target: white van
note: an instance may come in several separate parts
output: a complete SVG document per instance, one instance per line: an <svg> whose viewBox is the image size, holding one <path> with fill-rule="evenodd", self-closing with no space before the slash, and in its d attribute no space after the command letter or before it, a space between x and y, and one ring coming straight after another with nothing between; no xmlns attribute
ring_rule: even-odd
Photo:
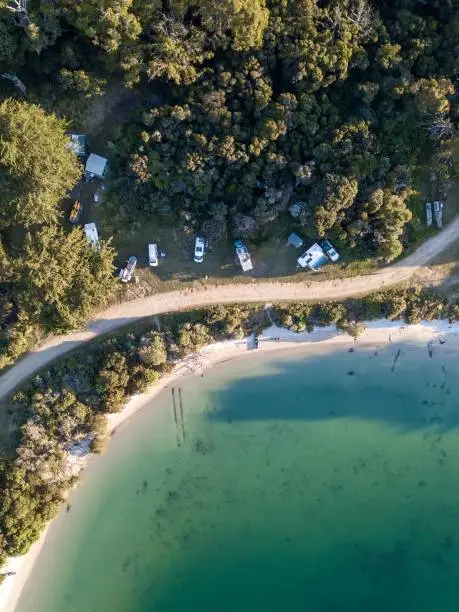
<svg viewBox="0 0 459 612"><path fill-rule="evenodd" d="M195 242L194 261L197 263L202 263L203 261L204 256L205 242L203 237L197 236Z"/></svg>
<svg viewBox="0 0 459 612"><path fill-rule="evenodd" d="M158 265L158 249L157 244L149 244L148 247L148 258L149 266L152 267L157 267Z"/></svg>

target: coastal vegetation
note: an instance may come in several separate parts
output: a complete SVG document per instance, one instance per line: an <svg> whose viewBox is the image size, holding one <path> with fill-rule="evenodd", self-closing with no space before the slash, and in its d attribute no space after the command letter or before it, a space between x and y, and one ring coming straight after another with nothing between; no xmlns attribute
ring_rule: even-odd
<svg viewBox="0 0 459 612"><path fill-rule="evenodd" d="M0 561L7 556L23 554L38 537L46 522L56 514L67 490L77 479L68 456L79 446L101 453L107 440L106 414L120 410L131 395L145 390L170 371L178 360L212 342L245 337L270 325L272 320L297 331L333 324L352 333L360 329L359 322L372 319L402 319L412 323L424 319L447 318L452 321L459 320L459 302L450 302L441 293L416 287L408 287L351 300L314 304L276 304L268 311L258 304L218 306L195 311L163 316L153 322L149 320L76 350L37 374L7 400L1 411L0 451Z"/></svg>
<svg viewBox="0 0 459 612"><path fill-rule="evenodd" d="M88 248L86 238L80 227L68 232L62 225L60 203L81 175L81 168L75 157L68 149L64 122L35 105L12 99L0 103L0 360L0 369L9 364L33 345L39 335L53 332L62 333L81 325L94 309L104 305L114 292L113 265L114 250L106 242L102 242L98 250Z"/></svg>
<svg viewBox="0 0 459 612"><path fill-rule="evenodd" d="M87 133L89 143L109 157L111 173L99 213L94 211L103 237L114 236L114 244L137 254L140 233L163 243L166 251L177 253L176 273L190 255L195 234L203 233L214 252L234 238L244 238L255 248L296 230L309 242L327 235L337 246L344 261L389 262L425 235L423 197L443 200L456 173L458 119L456 85L459 8L455 2L404 0L225 0L221 2L181 0L143 2L135 0L61 1L0 0L0 368L10 364L42 334L67 331L81 324L95 308L103 306L115 291L112 264L116 252L102 240L100 250L88 252L80 228L71 230L62 217L66 195L79 183L83 168L66 146L65 130ZM113 100L126 100L121 111ZM275 246L273 259L279 259L279 248ZM262 274L274 273L261 264ZM293 204L297 217L289 215Z"/></svg>
<svg viewBox="0 0 459 612"><path fill-rule="evenodd" d="M345 300L344 302L304 303L286 304L276 308L277 323L296 332L311 331L314 326L325 326L334 324L340 329L348 331L353 328L362 330L355 325L361 321L380 319L396 320L401 319L410 324L418 323L422 320L429 320L446 318L452 321L457 320L459 316L459 306L457 302L449 303L447 297L436 291L423 288L419 286L412 286L389 291L376 293L362 298Z"/></svg>

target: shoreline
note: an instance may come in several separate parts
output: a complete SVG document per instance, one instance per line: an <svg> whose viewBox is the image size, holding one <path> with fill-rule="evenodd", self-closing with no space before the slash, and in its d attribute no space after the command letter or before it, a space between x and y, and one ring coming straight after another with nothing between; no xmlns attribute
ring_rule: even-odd
<svg viewBox="0 0 459 612"><path fill-rule="evenodd" d="M249 339L230 340L211 344L179 361L171 373L161 378L156 385L146 392L132 397L120 412L107 415L109 438L113 437L121 426L125 424L130 417L150 403L152 399L176 380L185 376L199 376L210 367L226 361L259 355L260 351L265 352L300 349L313 345L328 352L340 348L348 349L355 346L386 345L392 342L397 343L414 342L418 344L424 343L432 349L432 344L442 336L453 334L459 336L459 323L450 324L447 320L424 321L418 324L408 325L403 321L390 321L383 319L364 323L366 331L355 341L351 336L333 326L315 328L312 332L303 332L297 333L274 325L264 330L260 336L258 349L249 350ZM48 531L53 521L49 522L38 539L25 555L9 559L5 567L5 572L12 571L15 575L7 576L0 588L0 612L18 612L17 604L23 588L47 539ZM80 471L85 468L89 454L80 463Z"/></svg>

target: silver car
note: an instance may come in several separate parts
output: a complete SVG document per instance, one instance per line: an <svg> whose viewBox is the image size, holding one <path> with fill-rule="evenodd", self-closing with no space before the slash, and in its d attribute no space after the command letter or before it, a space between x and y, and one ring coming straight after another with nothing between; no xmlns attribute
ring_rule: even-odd
<svg viewBox="0 0 459 612"><path fill-rule="evenodd" d="M125 267L120 269L119 277L122 282L129 282L131 279L137 263L137 260L135 256L130 256L127 261Z"/></svg>
<svg viewBox="0 0 459 612"><path fill-rule="evenodd" d="M329 240L323 240L320 245L325 253L332 262L335 262L339 260L339 255Z"/></svg>

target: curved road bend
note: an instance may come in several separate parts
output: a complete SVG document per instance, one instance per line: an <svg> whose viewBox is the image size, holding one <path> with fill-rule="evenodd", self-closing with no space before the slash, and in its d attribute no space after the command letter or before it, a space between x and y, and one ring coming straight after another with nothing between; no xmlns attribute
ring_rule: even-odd
<svg viewBox="0 0 459 612"><path fill-rule="evenodd" d="M50 338L35 350L29 353L4 374L0 376L0 399L4 397L31 374L75 347L96 337L147 316L221 303L251 302L302 301L313 301L345 298L374 292L406 280L419 268L429 262L459 237L459 215L453 222L435 236L425 242L413 253L396 264L366 275L349 278L310 283L257 281L250 283L207 286L159 294L113 306L98 314L96 318L90 321L86 330Z"/></svg>

